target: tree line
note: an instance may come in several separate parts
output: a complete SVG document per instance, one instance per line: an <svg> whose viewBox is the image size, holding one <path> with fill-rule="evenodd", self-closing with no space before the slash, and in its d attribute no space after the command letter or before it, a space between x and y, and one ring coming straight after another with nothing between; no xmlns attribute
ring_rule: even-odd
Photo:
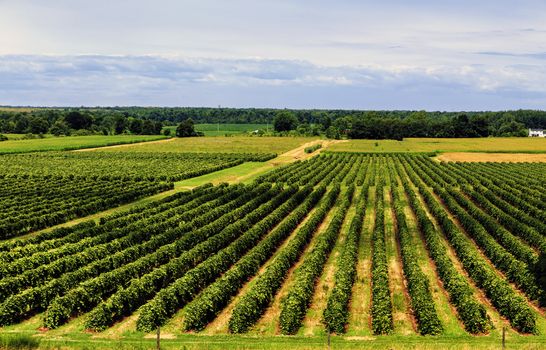
<svg viewBox="0 0 546 350"><path fill-rule="evenodd" d="M109 111L105 109L92 110L84 109L37 109L29 112L0 111L0 133L33 134L39 135L48 133L58 136L101 134L106 135L114 135L127 133L143 135L154 135L161 134L163 126L161 121L137 116L133 116L128 113Z"/></svg>
<svg viewBox="0 0 546 350"><path fill-rule="evenodd" d="M121 107L83 108L39 108L21 112L16 109L0 111L0 133L21 133L65 135L76 134L158 134L162 132L162 127L174 125L190 120L197 124L206 123L234 123L273 124L275 132L303 135L324 135L331 138L401 139L405 137L476 137L499 136L527 136L529 128L546 128L546 111L532 110L469 112L383 111L337 110L304 110L241 108L213 108L181 107L171 108L149 107ZM194 136L190 125L185 124L180 131L185 136Z"/></svg>
<svg viewBox="0 0 546 350"><path fill-rule="evenodd" d="M273 120L274 129L279 132L288 132L294 129L298 134L315 135L324 134L329 138L338 139L344 137L355 139L390 139L401 140L408 137L453 138L468 137L486 137L490 136L505 137L523 137L528 136L528 128L546 128L546 111L521 111L497 112L443 113L419 111L410 113L402 111L384 112L374 111L360 112L334 119L328 115L313 124L301 122L293 111L281 111L277 113Z"/></svg>

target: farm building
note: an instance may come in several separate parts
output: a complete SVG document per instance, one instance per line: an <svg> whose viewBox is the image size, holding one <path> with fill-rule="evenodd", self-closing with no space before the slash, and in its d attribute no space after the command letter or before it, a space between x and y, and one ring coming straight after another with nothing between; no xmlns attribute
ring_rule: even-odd
<svg viewBox="0 0 546 350"><path fill-rule="evenodd" d="M546 135L544 129L529 129L529 137L546 137Z"/></svg>

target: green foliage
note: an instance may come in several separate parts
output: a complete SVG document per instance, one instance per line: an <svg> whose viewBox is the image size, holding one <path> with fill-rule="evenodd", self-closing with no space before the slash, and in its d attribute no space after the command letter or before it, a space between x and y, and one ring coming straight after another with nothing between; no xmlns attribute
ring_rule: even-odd
<svg viewBox="0 0 546 350"><path fill-rule="evenodd" d="M0 174L18 174L16 175L5 175L13 177L25 177L44 176L52 178L118 180L177 181L206 174L238 165L250 161L265 161L275 157L275 154L213 153L186 153L164 152L110 152L95 151L91 152L55 152L9 155L0 155L0 159L3 164Z"/></svg>
<svg viewBox="0 0 546 350"><path fill-rule="evenodd" d="M0 197L0 238L8 238L55 225L80 217L86 216L118 205L130 202L142 197L147 196L173 188L173 183L140 181L125 179L111 180L91 179L55 178L40 176L28 177L13 175L0 175L0 190L11 195Z"/></svg>
<svg viewBox="0 0 546 350"><path fill-rule="evenodd" d="M187 120L180 122L176 129L176 136L179 137L186 137L201 136L195 131L194 127L194 123L192 119L188 118Z"/></svg>
<svg viewBox="0 0 546 350"><path fill-rule="evenodd" d="M290 111L286 110L282 110L277 112L273 121L274 130L278 132L283 132L292 130L296 128L298 121L294 114Z"/></svg>
<svg viewBox="0 0 546 350"><path fill-rule="evenodd" d="M430 220L416 194L410 185L407 177L401 177L405 193L408 197L410 206L416 215L419 227L423 235L430 255L434 261L439 275L443 283L444 287L449 294L450 300L457 309L458 315L462 321L466 330L473 334L478 334L485 333L491 328L491 322L486 312L485 307L474 298L472 287L468 284L463 276L458 273L447 253L447 249L441 242L435 227L431 220ZM401 167L398 162L396 167ZM400 174L402 169L398 168Z"/></svg>
<svg viewBox="0 0 546 350"><path fill-rule="evenodd" d="M389 271L386 252L385 211L393 209L396 240L399 244L407 291L419 333L433 335L442 332L428 280L419 265L422 259L414 247L415 237L408 227L406 202L413 212L435 270L461 322L470 334L485 334L491 327L491 322L469 279L481 290L493 307L520 333L535 333L539 330L536 313L529 304L530 300L544 302L545 243L544 164L441 164L421 155L384 154L324 153L319 156L278 168L248 186L208 185L103 218L97 223L90 221L74 226L40 233L26 239L0 242L0 326L11 325L43 311L45 327L56 328L82 313L87 313L83 326L100 332L139 309L138 330L151 331L164 324L183 307L182 329L200 331L218 315L249 280L255 278L234 306L228 326L231 333L245 333L260 319L285 281L288 273L312 241L314 245L294 273L287 297L281 301L280 330L286 334L295 334L300 327L315 292L316 282L323 272L349 208L354 205L356 210L334 265L334 282L321 317L327 332L342 334L347 328L360 239L370 185L375 187L375 224L370 247L371 251L371 326L374 334L388 334L394 330ZM21 213L30 208L29 219L46 208L33 198L47 195L54 204L56 189L67 185L67 193L101 194L106 201L116 189L109 189L108 184L135 183L158 184L153 181L134 181L143 168L130 165L147 159L140 151L124 160L98 152L88 152L92 155L71 154L29 155L26 170L17 175L1 176L0 184L6 184L0 204L18 206ZM126 169L127 179L117 178L116 166L101 168L100 156L119 161ZM56 169L56 158L78 159L80 170L75 177L74 168ZM333 218L324 231L316 232L330 211ZM385 188L390 189L391 207L384 202ZM174 169L176 157L165 156L164 160ZM460 261L464 274L459 271L455 259ZM46 174L35 175L42 166ZM105 176L93 175L93 163L97 172ZM27 191L29 200L20 200ZM353 192L359 195L353 204ZM57 198L68 198L61 192ZM414 123L422 117L414 115ZM11 161L13 156L1 156ZM82 208L76 201L73 207Z"/></svg>
<svg viewBox="0 0 546 350"><path fill-rule="evenodd" d="M336 127L332 125L333 126L328 127L325 132L325 136L330 139L337 139L335 140L341 139L341 133L339 129L339 128Z"/></svg>
<svg viewBox="0 0 546 350"><path fill-rule="evenodd" d="M167 243L152 253L122 267L103 274L96 278L87 281L63 296L55 299L48 308L44 320L44 325L49 328L57 327L64 322L77 311L87 310L95 306L108 295L114 292L118 295L123 294L122 298L117 300L114 304L125 302L125 311L138 305L135 296L141 288L139 300L145 299L144 293L153 293L153 286L159 283L158 276L163 285L168 284L169 278L172 280L200 262L208 253L212 254L229 242L226 238L218 243L218 237L209 241L209 238L221 232L230 221L244 218L248 211L255 211L262 204L267 201L279 190L277 189L265 192L269 186L260 186L254 191L244 194L232 201L213 209L208 212L200 211L204 215L198 220L192 220L192 231L180 230L175 234L180 237L174 241L163 239L163 243ZM119 287L128 285L134 275L143 277L130 285L129 293L122 293ZM91 328L98 329L99 325L93 320L93 313L86 324ZM116 318L112 308L105 314L110 317L110 322ZM269 208L280 201L278 197L274 197L273 203L265 208ZM165 264L162 269L151 270L159 264ZM177 271L171 274L166 277L167 271ZM231 196L227 196L224 200L229 200ZM101 320L106 320L106 315ZM183 231L187 232L182 236Z"/></svg>
<svg viewBox="0 0 546 350"><path fill-rule="evenodd" d="M164 324L178 309L192 300L196 294L226 271L252 247L256 245L264 236L270 230L278 224L308 196L311 189L307 188L297 192L287 201L251 228L246 228L246 232L231 244L190 271L166 288L162 289L153 299L141 308L139 317L137 321L137 330L149 332Z"/></svg>
<svg viewBox="0 0 546 350"><path fill-rule="evenodd" d="M322 144L319 143L309 147L306 147L304 150L305 153L312 153L317 150L322 148Z"/></svg>
<svg viewBox="0 0 546 350"><path fill-rule="evenodd" d="M25 136L21 139L8 140L2 144L2 148L0 154L25 153L33 152L56 151L64 151L88 148L101 147L150 141L164 139L164 136L146 136L128 135L106 136L92 135L94 136L80 136L39 138L39 135L30 134L30 137Z"/></svg>
<svg viewBox="0 0 546 350"><path fill-rule="evenodd" d="M546 253L542 253L539 258L534 270L536 278L540 288L542 289L543 293L546 293Z"/></svg>
<svg viewBox="0 0 546 350"><path fill-rule="evenodd" d="M347 190L343 197L343 201L333 214L333 217L327 229L317 237L315 245L309 254L305 258L294 274L294 280L288 295L281 301L281 312L279 322L280 329L282 334L295 334L301 326L304 317L314 292L316 280L320 277L321 273L338 237L348 209L351 203L355 188L353 184Z"/></svg>
<svg viewBox="0 0 546 350"><path fill-rule="evenodd" d="M166 204L169 209L156 215L153 211L144 210L144 217L139 213L131 217L126 221L119 218L98 227L97 230L104 230L104 243L91 246L80 253L65 256L50 263L33 269L29 269L19 275L2 279L1 285L4 295L12 295L0 305L0 324L11 324L37 308L46 308L53 299L75 287L80 283L104 273L121 267L155 251L159 248L184 237L178 245L187 246L195 236L186 234L194 228L204 226L212 219L221 215L224 210L236 209L237 204L225 207L221 206L247 191L244 186L236 186L229 189L222 185L217 192L210 193L207 191L184 205ZM23 287L33 287L21 292Z"/></svg>
<svg viewBox="0 0 546 350"><path fill-rule="evenodd" d="M0 349L13 350L28 350L35 349L39 348L40 344L40 340L39 338L26 335L0 335Z"/></svg>
<svg viewBox="0 0 546 350"><path fill-rule="evenodd" d="M339 187L334 187L319 204L313 215L298 231L295 236L268 267L264 273L259 276L256 282L237 304L234 309L228 325L231 333L244 333L257 322L259 318L270 304L281 286L287 275L288 270L296 263L305 248L309 243L317 229L328 213L334 204L339 194Z"/></svg>
<svg viewBox="0 0 546 350"><path fill-rule="evenodd" d="M336 271L334 287L328 299L326 308L323 313L323 322L328 332L340 334L345 333L346 327L348 322L349 314L348 308L352 293L352 289L356 276L356 267L358 254L358 249L363 223L365 216L366 201L369 187L368 182L362 187L356 208L356 213L351 222L340 257L337 261L338 270ZM347 183L354 183L348 179L347 179Z"/></svg>
<svg viewBox="0 0 546 350"><path fill-rule="evenodd" d="M411 300L412 310L418 324L418 330L421 335L437 335L442 333L443 328L436 311L428 279L421 270L412 238L408 228L400 194L395 180L393 180L395 173L391 165L389 169L391 181L390 192L393 201L396 227L396 234L400 247L404 273L406 278L409 293Z"/></svg>
<svg viewBox="0 0 546 350"><path fill-rule="evenodd" d="M317 203L327 190L323 187L321 187L311 193L304 202L293 211L256 246L252 249L227 272L219 279L202 292L199 296L186 306L184 313L184 319L183 328L186 330L201 330L228 304L231 299L247 280L256 274L260 268L271 256L277 249L282 242L286 240L291 233L302 221L308 213Z"/></svg>
<svg viewBox="0 0 546 350"><path fill-rule="evenodd" d="M393 308L391 299L387 260L385 236L384 186L383 177L380 177L379 183L376 184L375 199L375 223L372 238L373 251L372 256L372 307L371 311L372 317L372 330L374 334L391 334L394 328L393 323L392 308Z"/></svg>
<svg viewBox="0 0 546 350"><path fill-rule="evenodd" d="M453 222L435 197L425 188L424 183L432 187L443 199L449 201L445 204L449 208L456 208L454 201L448 196L446 191L442 188L428 175L424 171L424 165L414 162L413 165L415 170L422 178L417 177L415 173L407 171L412 180L419 188L427 205L440 224L446 236L469 275L479 287L483 289L486 295L501 314L509 319L513 327L523 333L537 333L536 317L524 298L520 296L513 290L508 282L500 278L497 274L480 255L477 250L468 239ZM481 246L499 268L520 269L517 275L512 274L509 278L515 278L522 282L533 283L523 267L508 254L503 251L494 240L488 239L486 234L475 224L475 220L465 214L461 210L457 211L463 216L458 218L464 225L469 228Z"/></svg>

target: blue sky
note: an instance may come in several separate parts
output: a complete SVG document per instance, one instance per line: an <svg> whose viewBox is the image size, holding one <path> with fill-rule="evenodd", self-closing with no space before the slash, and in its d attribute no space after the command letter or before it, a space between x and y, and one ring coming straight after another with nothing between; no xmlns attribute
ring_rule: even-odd
<svg viewBox="0 0 546 350"><path fill-rule="evenodd" d="M88 105L221 106L238 107L466 110L498 110L523 108L546 109L546 2L532 0L432 1L428 0L406 1L314 1L302 0L250 1L98 0L94 1L66 0L0 0L0 105Z"/></svg>

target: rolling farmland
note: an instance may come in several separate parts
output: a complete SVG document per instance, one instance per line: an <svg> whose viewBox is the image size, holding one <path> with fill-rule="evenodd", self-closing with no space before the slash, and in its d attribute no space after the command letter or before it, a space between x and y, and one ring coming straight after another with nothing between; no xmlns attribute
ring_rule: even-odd
<svg viewBox="0 0 546 350"><path fill-rule="evenodd" d="M101 136L93 135L91 136L50 137L39 139L32 139L28 140L22 139L12 139L2 142L0 150L0 154L23 153L30 152L59 151L74 150L93 147L103 147L151 141L162 140L166 139L166 136L156 135L127 135Z"/></svg>
<svg viewBox="0 0 546 350"><path fill-rule="evenodd" d="M103 341L120 336L142 340L159 329L169 338L196 345L223 340L232 347L253 347L248 337L269 340L272 348L304 346L321 348L326 335L333 334L333 343L345 347L366 345L388 348L402 339L409 345L449 342L488 348L497 345L504 329L512 345L530 348L545 341L546 327L544 277L540 269L545 263L546 247L545 163L442 163L423 153L360 153L326 152L264 172L249 184L204 185L92 221L33 234L29 238L0 241L0 333L39 329L45 336ZM188 177L199 175L199 163L217 170L215 161L232 167L231 162L264 161L274 156L267 154L190 154L174 152L153 153L136 146L141 152L63 152L5 156L3 189L22 198L18 202L2 196L1 207L13 209L4 216L25 218L37 212L67 221L78 214L63 212L57 202L76 209L95 204L93 197L79 198L78 183L83 194L102 186L110 201L95 211L119 204L109 186L116 189L124 199L157 193L185 177L183 169L197 167ZM55 224L47 221L15 228L3 227L5 238ZM31 202L35 195L43 195L44 208ZM50 194L61 182L66 190ZM27 174L7 176L26 169Z"/></svg>

